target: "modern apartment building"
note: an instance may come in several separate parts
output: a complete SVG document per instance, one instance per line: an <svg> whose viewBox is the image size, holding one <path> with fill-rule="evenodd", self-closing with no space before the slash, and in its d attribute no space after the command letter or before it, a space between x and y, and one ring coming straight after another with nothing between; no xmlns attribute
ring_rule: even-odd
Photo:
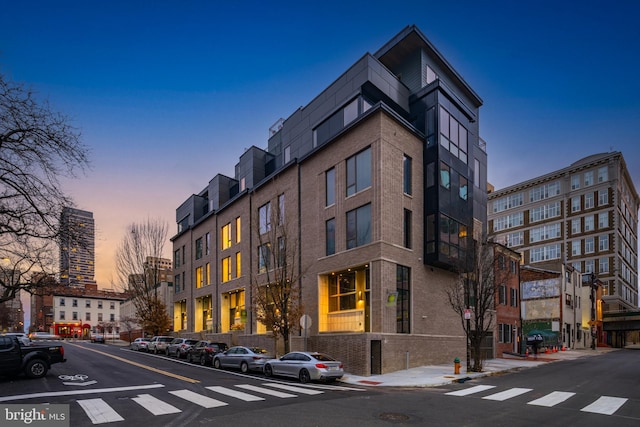
<svg viewBox="0 0 640 427"><path fill-rule="evenodd" d="M60 283L64 286L84 287L86 285L95 285L95 226L92 212L85 211L68 207L63 209L60 220L61 230L60 263Z"/></svg>
<svg viewBox="0 0 640 427"><path fill-rule="evenodd" d="M610 313L638 309L638 207L640 201L621 152L608 152L589 156L578 161L565 168L492 192L488 196L488 216L489 234L491 238L523 254L523 263L534 267L545 268L549 265L567 264L583 274L594 273L598 283L602 284L602 300L598 302L598 309L605 313Z"/></svg>
<svg viewBox="0 0 640 427"><path fill-rule="evenodd" d="M174 331L269 346L273 342L264 325L257 321L251 298L255 285L268 285L268 273L280 267L267 262L269 251L276 246L295 253L301 304L310 320L304 339L298 331L292 347L324 351L344 361L347 371L367 376L430 363L448 362L465 354L465 338L459 318L448 303L444 288L453 281L473 247L469 239L486 231L486 153L479 132L479 110L482 100L417 27L407 27L375 53L364 55L305 106L272 127L266 150L253 146L241 155L233 177L216 174L204 189L190 197L176 209L177 234L172 237L174 256ZM275 225L286 225L287 234L264 241Z"/></svg>

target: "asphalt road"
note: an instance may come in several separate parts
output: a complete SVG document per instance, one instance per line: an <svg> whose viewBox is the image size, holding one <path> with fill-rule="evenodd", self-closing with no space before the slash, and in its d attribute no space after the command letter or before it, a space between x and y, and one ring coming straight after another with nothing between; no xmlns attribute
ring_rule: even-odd
<svg viewBox="0 0 640 427"><path fill-rule="evenodd" d="M592 357L551 363L534 368L435 388L371 388L319 383L308 386L284 379L268 379L260 374L245 375L234 371L221 371L160 356L134 352L116 346L87 343L65 343L67 363L55 365L46 378L34 380L24 378L0 379L0 404L60 403L70 405L71 427L96 425L127 426L141 423L168 426L230 425L255 426L383 426L400 425L423 426L595 426L638 427L640 421L640 351L618 351Z"/></svg>

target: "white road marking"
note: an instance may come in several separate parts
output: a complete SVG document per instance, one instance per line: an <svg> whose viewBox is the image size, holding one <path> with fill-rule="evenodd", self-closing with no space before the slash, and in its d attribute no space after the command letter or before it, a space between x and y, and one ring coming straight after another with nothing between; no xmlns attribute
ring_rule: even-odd
<svg viewBox="0 0 640 427"><path fill-rule="evenodd" d="M168 392L173 395L177 396L183 399L196 404L205 408L212 408L224 406L228 404L218 400L187 390L177 390Z"/></svg>
<svg viewBox="0 0 640 427"><path fill-rule="evenodd" d="M132 398L132 400L154 415L162 415L182 412L181 410L151 395L147 394L142 394L137 397Z"/></svg>
<svg viewBox="0 0 640 427"><path fill-rule="evenodd" d="M528 388L513 388L508 390L490 395L482 398L484 399L498 401L503 401L523 394L533 390Z"/></svg>
<svg viewBox="0 0 640 427"><path fill-rule="evenodd" d="M95 399L91 399L79 400L77 401L81 407L85 412L93 424L101 424L125 420L103 400L99 398Z"/></svg>
<svg viewBox="0 0 640 427"><path fill-rule="evenodd" d="M66 396L89 394L96 394L126 391L146 389L159 388L166 387L161 384L150 384L152 385L132 386L95 389L75 390L67 391L49 392L35 393L31 394L15 395L0 397L0 402L26 399L47 397Z"/></svg>
<svg viewBox="0 0 640 427"><path fill-rule="evenodd" d="M308 395L314 395L323 394L324 392L322 391L311 389L293 386L284 384L276 383L264 383L263 385L277 388L292 392L295 392Z"/></svg>
<svg viewBox="0 0 640 427"><path fill-rule="evenodd" d="M206 388L217 393L222 394L226 396L233 397L247 402L254 401L260 401L265 400L264 398L246 393L241 391L235 390L220 386L208 386Z"/></svg>
<svg viewBox="0 0 640 427"><path fill-rule="evenodd" d="M612 397L607 396L603 396L591 404L581 409L581 411L586 412L602 414L611 415L617 411L628 399L624 398Z"/></svg>
<svg viewBox="0 0 640 427"><path fill-rule="evenodd" d="M494 388L496 386L486 385L480 385L468 388L446 393L446 395L457 396L465 396L473 394Z"/></svg>
<svg viewBox="0 0 640 427"><path fill-rule="evenodd" d="M534 405L548 407L552 407L556 405L565 401L576 394L572 392L563 392L555 391L551 393L538 399L528 402L529 405Z"/></svg>
<svg viewBox="0 0 640 427"><path fill-rule="evenodd" d="M283 398L293 398L298 397L295 395L281 392L251 385L236 385L236 387L257 392L260 393L265 394L276 397Z"/></svg>

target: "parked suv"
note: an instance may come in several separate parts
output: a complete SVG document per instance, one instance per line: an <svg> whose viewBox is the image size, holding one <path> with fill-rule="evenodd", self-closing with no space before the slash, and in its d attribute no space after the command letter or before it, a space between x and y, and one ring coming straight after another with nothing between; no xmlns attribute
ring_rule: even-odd
<svg viewBox="0 0 640 427"><path fill-rule="evenodd" d="M187 362L198 363L205 365L212 364L213 358L216 354L224 351L228 348L225 343L203 340L198 342L189 349L186 356Z"/></svg>
<svg viewBox="0 0 640 427"><path fill-rule="evenodd" d="M165 353L166 349L169 344L175 337L169 336L154 336L149 342L147 347L147 351L156 354L161 353Z"/></svg>
<svg viewBox="0 0 640 427"><path fill-rule="evenodd" d="M168 356L174 356L177 358L186 358L187 353L190 348L199 341L195 339L179 338L174 338L171 342L166 348L165 353Z"/></svg>

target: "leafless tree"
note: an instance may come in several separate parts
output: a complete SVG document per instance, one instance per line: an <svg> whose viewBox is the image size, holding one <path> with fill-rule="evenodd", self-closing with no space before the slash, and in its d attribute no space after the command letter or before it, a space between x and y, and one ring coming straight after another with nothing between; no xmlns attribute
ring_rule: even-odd
<svg viewBox="0 0 640 427"><path fill-rule="evenodd" d="M157 335L166 331L171 324L166 305L159 297L158 292L161 268L160 263L168 234L168 224L162 220L147 218L144 222L131 224L117 249L116 256L116 270L121 284L130 294L136 310L138 321L144 329Z"/></svg>
<svg viewBox="0 0 640 427"><path fill-rule="evenodd" d="M78 130L71 126L69 118L51 110L47 102L39 101L34 93L23 85L11 82L0 73L0 259L9 264L12 272L20 272L20 280L2 281L0 292L2 300L14 298L20 288L29 291L38 286L38 281L24 280L25 275L36 272L40 266L42 271L51 270L51 260L44 256L43 248L58 253L50 247L52 242L57 242L59 237L59 218L64 207L73 206L72 200L62 189L60 177L77 177L78 172L84 172L89 166L87 146L82 144Z"/></svg>
<svg viewBox="0 0 640 427"><path fill-rule="evenodd" d="M282 337L284 344L284 353L290 352L290 335L299 328L299 319L305 311L301 302L301 280L303 273L298 260L299 252L299 240L292 230L292 224L285 220L285 215L278 204L277 208L265 213L262 217L257 218L257 224L259 248L258 272L252 276L252 304L256 319L274 333L274 338Z"/></svg>
<svg viewBox="0 0 640 427"><path fill-rule="evenodd" d="M495 308L495 301L498 281L505 279L498 276L505 270L496 269L493 247L491 243L479 243L473 239L466 265L461 264L459 273L455 281L445 290L451 307L460 317L461 323L467 337L467 358L469 362L471 352L473 360L472 366L468 370L475 372L481 372L483 368L483 362L482 343L492 334Z"/></svg>

